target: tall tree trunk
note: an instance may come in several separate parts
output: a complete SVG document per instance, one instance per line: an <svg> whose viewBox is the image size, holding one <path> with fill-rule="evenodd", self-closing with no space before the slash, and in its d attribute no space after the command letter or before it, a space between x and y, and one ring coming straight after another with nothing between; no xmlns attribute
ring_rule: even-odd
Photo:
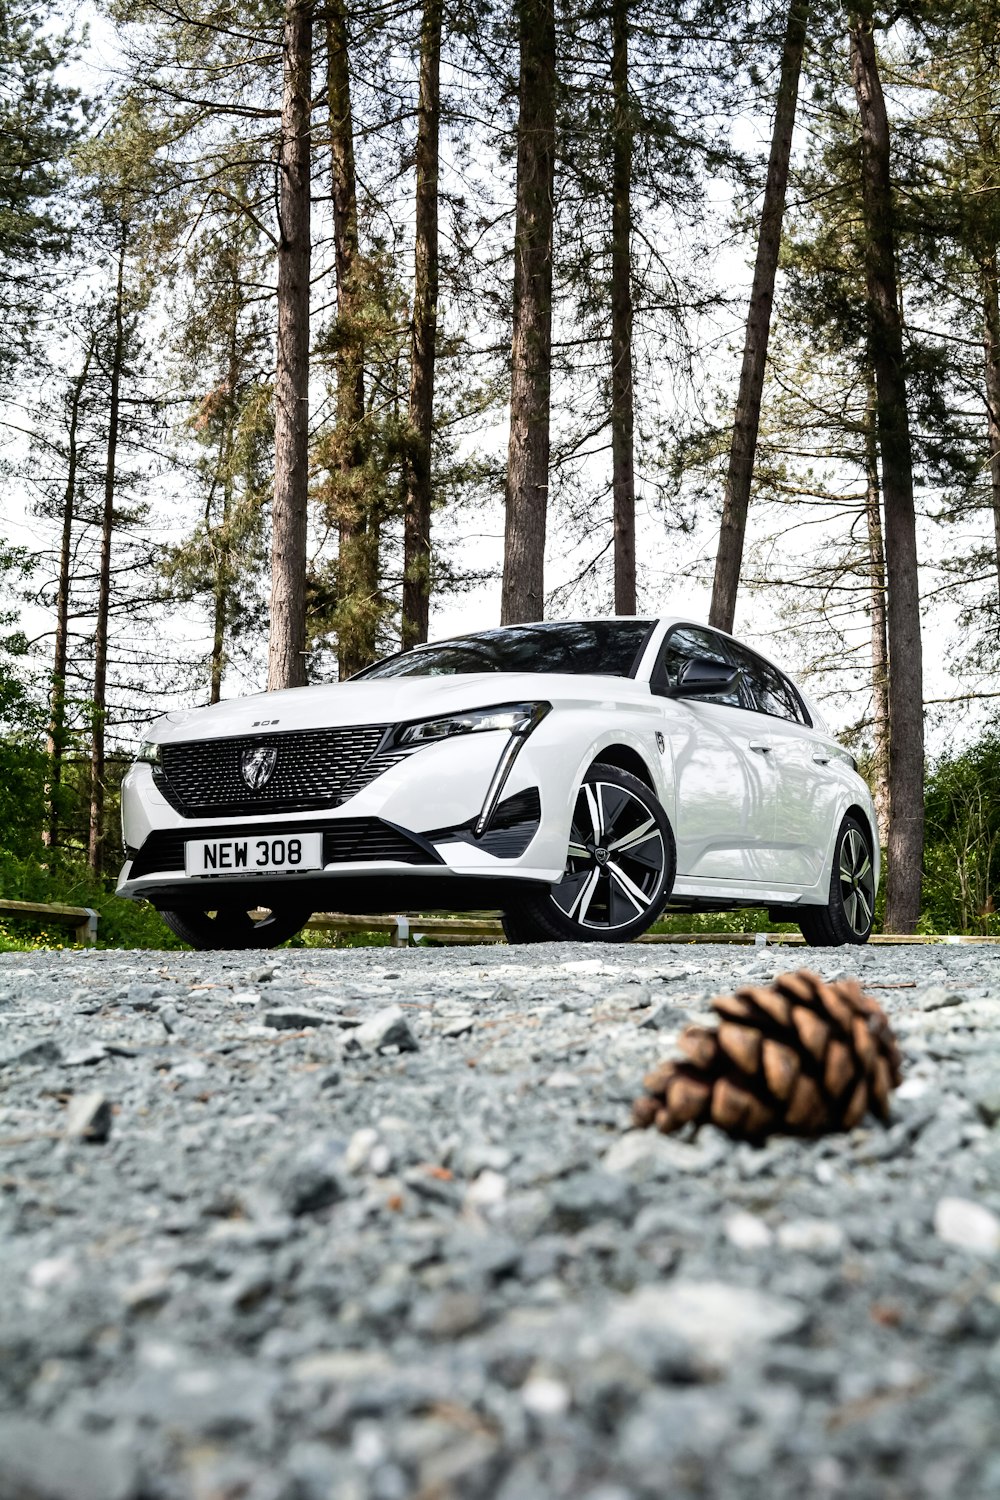
<svg viewBox="0 0 1000 1500"><path fill-rule="evenodd" d="M874 750L872 768L874 786L873 793L880 841L884 846L888 836L889 816L888 779L889 757L888 650L886 624L886 595L885 562L877 447L877 408L873 374L869 368L866 374L869 395L866 405L864 439L866 487L866 513L868 542Z"/></svg>
<svg viewBox="0 0 1000 1500"><path fill-rule="evenodd" d="M88 835L88 863L92 874L101 875L104 862L105 744L111 560L113 543L117 453L119 435L121 386L125 347L125 273L128 230L121 226L113 316L114 330L109 376L108 434L107 438L94 647L94 673L92 699L89 828Z"/></svg>
<svg viewBox="0 0 1000 1500"><path fill-rule="evenodd" d="M213 496L210 492L206 508L206 530L211 550L213 570L213 626L210 659L210 705L221 701L222 681L226 664L226 635L229 623L229 600L232 583L232 545L230 532L234 480L233 469L238 437L239 414L237 393L240 374L240 362L238 349L241 287L235 268L229 287L228 326L227 395L224 424L219 445L219 467L221 471L223 492L221 526L213 528L211 510Z"/></svg>
<svg viewBox="0 0 1000 1500"><path fill-rule="evenodd" d="M68 656L69 614L71 586L72 538L75 515L79 461L79 429L81 404L93 354L93 341L87 347L82 368L69 389L69 421L67 443L67 478L64 493L56 610L56 623L47 743L48 777L46 788L46 826L43 832L43 843L51 848L57 845L59 836L59 796L66 742L66 687Z"/></svg>
<svg viewBox="0 0 1000 1500"><path fill-rule="evenodd" d="M550 441L550 403L556 52L554 0L517 0L520 59L513 301L511 410L506 493L505 549L501 609L502 623L540 620L544 612L544 558Z"/></svg>
<svg viewBox="0 0 1000 1500"><path fill-rule="evenodd" d="M634 616L636 607L633 362L632 355L633 310L631 268L631 192L633 137L629 92L629 63L628 42L629 0L611 0L613 123L611 286L611 406L615 613Z"/></svg>
<svg viewBox="0 0 1000 1500"><path fill-rule="evenodd" d="M287 0L284 22L283 53L283 89L279 167L278 319L275 394L275 469L272 526L271 619L268 690L300 686L306 683L305 649L306 645L305 579L307 538L310 267L310 194L311 176L310 111L312 56L312 0Z"/></svg>
<svg viewBox="0 0 1000 1500"><path fill-rule="evenodd" d="M406 647L427 640L430 590L430 539L432 500L431 456L438 297L438 190L440 111L440 61L442 37L442 0L424 0L421 34L420 81L416 151L416 233L409 399L409 438L406 456L404 531L404 574L402 608L402 645Z"/></svg>
<svg viewBox="0 0 1000 1500"><path fill-rule="evenodd" d="M210 664L210 704L218 704L221 699L221 689L225 658L225 637L227 622L225 584L221 576L216 577L213 611L213 631Z"/></svg>
<svg viewBox="0 0 1000 1500"><path fill-rule="evenodd" d="M924 823L924 749L920 610L911 445L903 364L902 323L897 290L895 232L891 182L889 129L874 45L871 3L853 7L850 16L851 69L861 122L865 266L871 352L875 378L885 524L890 719L888 873L886 929L893 932L913 932L920 912Z"/></svg>
<svg viewBox="0 0 1000 1500"><path fill-rule="evenodd" d="M378 587L379 518L372 512L365 493L365 385L364 340L359 315L360 258L347 18L344 0L331 0L327 13L327 91L330 134L334 245L338 316L335 362L336 387L333 502L330 516L337 526L339 543L337 576L338 670L342 680L371 662L375 655L374 602Z"/></svg>
<svg viewBox="0 0 1000 1500"><path fill-rule="evenodd" d="M984 313L985 388L987 407L987 433L991 478L991 491L998 586L1000 592L1000 300L998 296L998 264L996 251L994 247L981 258L981 278Z"/></svg>
<svg viewBox="0 0 1000 1500"><path fill-rule="evenodd" d="M778 262L801 65L808 24L809 0L791 0L783 46L773 129L734 422L709 620L713 626L728 631L733 630L757 442L776 273Z"/></svg>

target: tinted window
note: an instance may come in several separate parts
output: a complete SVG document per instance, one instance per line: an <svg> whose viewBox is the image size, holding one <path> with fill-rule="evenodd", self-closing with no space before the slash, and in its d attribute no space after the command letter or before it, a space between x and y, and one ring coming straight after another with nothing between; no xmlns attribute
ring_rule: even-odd
<svg viewBox="0 0 1000 1500"><path fill-rule="evenodd" d="M697 657L729 665L734 665L727 642L713 632L698 626L676 626L670 631L661 656L657 678L671 689L676 688L679 672L686 661ZM716 703L741 708L746 706L741 696L738 682L729 692L712 695L699 695L696 701Z"/></svg>
<svg viewBox="0 0 1000 1500"><path fill-rule="evenodd" d="M804 722L804 716L797 695L791 685L778 670L745 648L733 645L733 652L743 670L745 686L756 710L765 714L797 722Z"/></svg>
<svg viewBox="0 0 1000 1500"><path fill-rule="evenodd" d="M645 620L539 624L501 628L410 650L378 663L358 674L354 680L406 676L430 677L484 672L559 673L630 676L655 622Z"/></svg>

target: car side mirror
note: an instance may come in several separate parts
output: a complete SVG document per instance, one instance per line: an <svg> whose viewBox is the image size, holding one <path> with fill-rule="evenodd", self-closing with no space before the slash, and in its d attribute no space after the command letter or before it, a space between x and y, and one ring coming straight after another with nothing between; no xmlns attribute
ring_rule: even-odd
<svg viewBox="0 0 1000 1500"><path fill-rule="evenodd" d="M738 667L706 658L694 657L686 661L680 669L677 682L669 696L680 698L714 695L729 692L735 687L739 679L740 671Z"/></svg>

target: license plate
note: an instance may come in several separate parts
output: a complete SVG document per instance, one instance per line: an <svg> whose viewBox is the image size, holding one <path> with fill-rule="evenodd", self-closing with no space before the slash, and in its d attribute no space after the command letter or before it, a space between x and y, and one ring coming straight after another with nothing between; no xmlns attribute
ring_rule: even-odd
<svg viewBox="0 0 1000 1500"><path fill-rule="evenodd" d="M188 876L282 873L292 871L315 871L323 868L321 832L278 836L220 839L190 840L185 843L185 871Z"/></svg>

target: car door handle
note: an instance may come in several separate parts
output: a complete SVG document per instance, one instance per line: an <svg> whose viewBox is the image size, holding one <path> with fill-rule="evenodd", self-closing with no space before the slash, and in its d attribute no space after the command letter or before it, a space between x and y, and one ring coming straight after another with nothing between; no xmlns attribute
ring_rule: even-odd
<svg viewBox="0 0 1000 1500"><path fill-rule="evenodd" d="M831 760L831 756L827 754L817 753L812 756L813 761L818 765L828 765Z"/></svg>
<svg viewBox="0 0 1000 1500"><path fill-rule="evenodd" d="M749 744L749 749L755 752L765 754L771 752L774 748L772 742L752 741Z"/></svg>

